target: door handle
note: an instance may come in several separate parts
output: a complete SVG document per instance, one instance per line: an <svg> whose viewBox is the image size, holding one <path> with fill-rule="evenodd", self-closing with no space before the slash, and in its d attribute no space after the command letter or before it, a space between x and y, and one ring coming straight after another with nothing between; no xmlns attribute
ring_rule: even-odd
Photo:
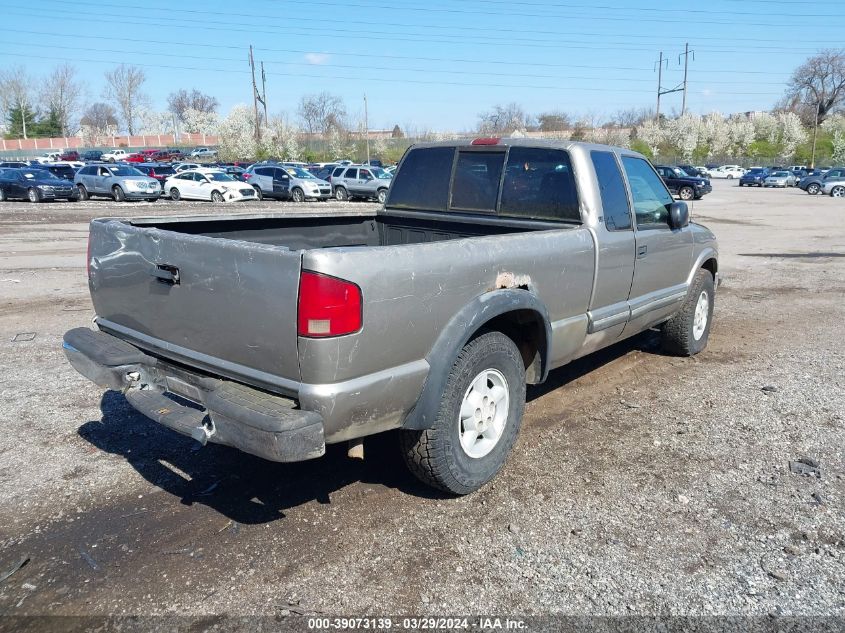
<svg viewBox="0 0 845 633"><path fill-rule="evenodd" d="M647 245L642 245L637 247L637 259L641 259L646 257L647 253Z"/></svg>
<svg viewBox="0 0 845 633"><path fill-rule="evenodd" d="M171 285L180 285L180 272L178 267L166 264L157 264L155 270L151 273L159 282Z"/></svg>

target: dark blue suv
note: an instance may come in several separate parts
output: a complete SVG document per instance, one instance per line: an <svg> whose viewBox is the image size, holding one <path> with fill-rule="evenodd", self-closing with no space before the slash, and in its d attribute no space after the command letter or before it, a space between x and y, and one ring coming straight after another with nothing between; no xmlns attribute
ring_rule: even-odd
<svg viewBox="0 0 845 633"><path fill-rule="evenodd" d="M770 170L767 168L752 168L741 177L739 181L739 186L751 186L755 185L762 187L766 178L770 175Z"/></svg>

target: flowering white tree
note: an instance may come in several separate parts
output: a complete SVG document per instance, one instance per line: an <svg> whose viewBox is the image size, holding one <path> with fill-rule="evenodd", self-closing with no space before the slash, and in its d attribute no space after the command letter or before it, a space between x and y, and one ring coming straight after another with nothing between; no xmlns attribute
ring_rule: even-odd
<svg viewBox="0 0 845 633"><path fill-rule="evenodd" d="M147 109L139 113L137 119L137 126L136 133L143 135L150 135L169 134L173 133L173 120L172 115L166 112L159 112Z"/></svg>
<svg viewBox="0 0 845 633"><path fill-rule="evenodd" d="M219 138L219 153L221 158L231 160L255 158L257 151L257 145L255 139L255 121L252 109L244 105L236 105L230 112L219 124L218 134Z"/></svg>
<svg viewBox="0 0 845 633"><path fill-rule="evenodd" d="M265 150L270 155L286 160L298 160L301 156L301 147L298 140L298 131L292 126L281 116L277 116L271 118L262 135L262 143Z"/></svg>
<svg viewBox="0 0 845 633"><path fill-rule="evenodd" d="M731 116L727 121L727 133L731 149L735 154L742 155L746 154L748 149L755 139L755 133L754 124L747 116L737 114Z"/></svg>
<svg viewBox="0 0 845 633"><path fill-rule="evenodd" d="M656 154L660 144L664 141L665 135L658 123L650 119L643 122L636 130L636 135L638 139L643 141L650 149L653 154Z"/></svg>
<svg viewBox="0 0 845 633"><path fill-rule="evenodd" d="M700 142L707 147L707 157L721 156L725 154L730 145L730 141L727 122L722 114L718 112L713 112L704 116L701 121L700 134Z"/></svg>
<svg viewBox="0 0 845 633"><path fill-rule="evenodd" d="M832 144L833 146L832 161L838 164L845 162L845 116L840 114L828 118L821 124L821 128L832 135Z"/></svg>
<svg viewBox="0 0 845 633"><path fill-rule="evenodd" d="M215 111L209 112L188 108L182 114L182 119L185 132L190 133L212 135L217 134L220 123L220 117Z"/></svg>
<svg viewBox="0 0 845 633"><path fill-rule="evenodd" d="M777 145L780 140L781 125L776 117L768 113L760 113L753 120L754 134L757 140L766 141L773 145Z"/></svg>
<svg viewBox="0 0 845 633"><path fill-rule="evenodd" d="M665 138L681 155L687 161L691 160L694 152L699 143L699 139L700 117L691 113L687 113L681 116L667 122L665 130Z"/></svg>
<svg viewBox="0 0 845 633"><path fill-rule="evenodd" d="M344 159L350 155L353 150L349 141L347 132L336 127L332 127L329 132L328 137L328 148L333 160L340 160Z"/></svg>
<svg viewBox="0 0 845 633"><path fill-rule="evenodd" d="M799 145L807 140L807 134L798 115L793 112L779 112L776 117L780 128L781 148L780 154L783 159L789 159L794 155L796 150Z"/></svg>

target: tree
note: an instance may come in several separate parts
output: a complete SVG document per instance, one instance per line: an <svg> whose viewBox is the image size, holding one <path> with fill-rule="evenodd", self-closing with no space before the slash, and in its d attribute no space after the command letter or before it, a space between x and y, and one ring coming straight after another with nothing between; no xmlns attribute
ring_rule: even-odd
<svg viewBox="0 0 845 633"><path fill-rule="evenodd" d="M32 109L27 106L23 107L14 106L7 111L6 118L6 132L5 137L10 139L27 138L34 136L34 130L36 114ZM28 133L24 134L25 125Z"/></svg>
<svg viewBox="0 0 845 633"><path fill-rule="evenodd" d="M218 114L214 111L210 112L189 109L183 112L182 118L185 132L203 134L217 134L220 121Z"/></svg>
<svg viewBox="0 0 845 633"><path fill-rule="evenodd" d="M133 135L136 130L136 122L140 113L148 103L148 97L141 91L146 79L145 71L138 67L122 64L114 69L105 73L106 87L102 96L114 103L121 116L129 134Z"/></svg>
<svg viewBox="0 0 845 633"><path fill-rule="evenodd" d="M643 122L640 126L636 128L636 138L644 143L649 149L653 155L656 155L659 147L665 137L665 135L659 124L652 119Z"/></svg>
<svg viewBox="0 0 845 633"><path fill-rule="evenodd" d="M393 129L391 134L391 138L404 138L404 134L402 130L399 126L400 125L396 124Z"/></svg>
<svg viewBox="0 0 845 633"><path fill-rule="evenodd" d="M317 133L327 136L333 130L343 130L347 129L346 121L347 115L346 107L341 97L326 92L322 92L317 94L305 95L301 98L297 112L299 117L308 133L313 134Z"/></svg>
<svg viewBox="0 0 845 633"><path fill-rule="evenodd" d="M18 66L0 73L0 106L8 119L11 115L11 111L18 110L20 118L20 134L24 139L28 138L28 128L34 121L33 103L31 86L33 82L23 66Z"/></svg>
<svg viewBox="0 0 845 633"><path fill-rule="evenodd" d="M543 132L557 132L570 130L571 122L569 115L563 112L558 111L556 112L543 113L537 116L539 130Z"/></svg>
<svg viewBox="0 0 845 633"><path fill-rule="evenodd" d="M637 127L647 120L654 119L655 114L653 109L642 107L644 108L631 108L618 110L611 118L611 122L618 127L629 128Z"/></svg>
<svg viewBox="0 0 845 633"><path fill-rule="evenodd" d="M252 108L242 104L234 107L226 117L219 123L219 150L220 158L227 160L253 159L257 156L258 149L255 137L255 118Z"/></svg>
<svg viewBox="0 0 845 633"><path fill-rule="evenodd" d="M117 115L113 107L100 101L89 106L85 111L80 120L85 143L89 145L96 145L100 137L108 136L116 134L118 125Z"/></svg>
<svg viewBox="0 0 845 633"><path fill-rule="evenodd" d="M784 101L784 107L800 115L806 124L815 124L816 110L818 114L819 125L831 114L841 107L845 101L845 50L824 49L817 55L810 58L794 71L788 83Z"/></svg>
<svg viewBox="0 0 845 633"><path fill-rule="evenodd" d="M46 110L55 113L58 119L60 130L60 136L69 136L73 134L73 123L79 110L83 89L82 83L77 79L77 72L74 66L67 64L63 64L56 67L43 84L41 92L41 105Z"/></svg>
<svg viewBox="0 0 845 633"><path fill-rule="evenodd" d="M189 110L206 114L210 114L215 113L219 105L218 100L214 97L205 94L196 89L189 91L182 89L178 91L170 94L168 98L168 111L174 114L181 122L185 123L185 114Z"/></svg>
<svg viewBox="0 0 845 633"><path fill-rule="evenodd" d="M143 135L149 135L168 134L173 133L173 116L168 112L161 112L150 109L142 109L137 116L137 132Z"/></svg>
<svg viewBox="0 0 845 633"><path fill-rule="evenodd" d="M496 105L490 111L478 114L479 120L478 131L487 134L508 134L517 130L524 131L528 126L528 117L520 105L514 102L504 105Z"/></svg>
<svg viewBox="0 0 845 633"><path fill-rule="evenodd" d="M284 117L280 116L270 117L270 119L262 137L264 149L267 154L285 160L299 160L302 153L302 149L298 141L298 137L297 130L292 126L288 124Z"/></svg>
<svg viewBox="0 0 845 633"><path fill-rule="evenodd" d="M699 142L700 117L690 113L685 113L684 115L668 121L665 125L665 138L677 151L685 161L690 161Z"/></svg>
<svg viewBox="0 0 845 633"><path fill-rule="evenodd" d="M807 140L807 134L802 125L799 116L792 112L778 113L777 120L780 127L780 137L781 141L780 152L781 159L789 159L794 155L796 150L799 145Z"/></svg>

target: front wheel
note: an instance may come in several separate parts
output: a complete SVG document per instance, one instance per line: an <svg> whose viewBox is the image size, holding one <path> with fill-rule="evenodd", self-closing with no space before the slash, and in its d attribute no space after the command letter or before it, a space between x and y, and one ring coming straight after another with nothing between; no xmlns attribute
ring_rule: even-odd
<svg viewBox="0 0 845 633"><path fill-rule="evenodd" d="M254 186L255 193L256 197L259 201L263 200L263 193L260 187L256 186Z"/></svg>
<svg viewBox="0 0 845 633"><path fill-rule="evenodd" d="M383 204L385 203L387 195L387 190L385 189L380 189L377 193L377 197L378 203Z"/></svg>
<svg viewBox="0 0 845 633"><path fill-rule="evenodd" d="M7 199L7 197L5 192L6 191L1 188L0 189L0 202L5 202Z"/></svg>
<svg viewBox="0 0 845 633"><path fill-rule="evenodd" d="M816 183L813 183L808 186L806 190L808 194L813 195L817 195L821 190L821 189L820 185Z"/></svg>
<svg viewBox="0 0 845 633"><path fill-rule="evenodd" d="M85 186L81 184L77 186L79 194L79 201L85 201L89 200L89 194Z"/></svg>
<svg viewBox="0 0 845 633"><path fill-rule="evenodd" d="M305 196L303 190L299 188L294 188L292 192L292 200L297 203L301 203L305 201Z"/></svg>
<svg viewBox="0 0 845 633"><path fill-rule="evenodd" d="M37 189L33 187L28 189L28 195L27 195L29 202L34 203L38 203L42 201L41 193Z"/></svg>
<svg viewBox="0 0 845 633"><path fill-rule="evenodd" d="M211 201L214 203L220 203L224 202L224 199L223 194L217 191L213 191L211 194Z"/></svg>
<svg viewBox="0 0 845 633"><path fill-rule="evenodd" d="M112 189L112 195L115 202L121 202L125 200L125 193L123 189L119 185L115 185Z"/></svg>
<svg viewBox="0 0 845 633"><path fill-rule="evenodd" d="M337 187L335 190L335 198L339 201L349 201L349 196L348 191L343 187Z"/></svg>
<svg viewBox="0 0 845 633"><path fill-rule="evenodd" d="M181 195L179 191L176 187L172 187L170 191L170 196L173 201L178 201L181 199Z"/></svg>
<svg viewBox="0 0 845 633"><path fill-rule="evenodd" d="M845 187L841 186L834 186L831 191L831 196L834 197L845 197Z"/></svg>
<svg viewBox="0 0 845 633"><path fill-rule="evenodd" d="M693 199L695 194L693 188L688 186L685 186L680 189L679 193L679 197L684 201L688 201Z"/></svg>
<svg viewBox="0 0 845 633"><path fill-rule="evenodd" d="M447 378L438 413L430 428L423 430L404 430L401 434L401 449L406 463L413 474L426 484L456 495L471 493L490 481L502 468L519 432L525 401L525 370L522 355L512 340L500 332L487 332L469 342L460 352Z"/></svg>
<svg viewBox="0 0 845 633"><path fill-rule="evenodd" d="M662 332L662 343L664 350L670 353L683 356L691 356L700 352L706 347L709 335L714 305L714 278L708 270L702 268L698 270L689 289L688 294L679 312L663 325Z"/></svg>
<svg viewBox="0 0 845 633"><path fill-rule="evenodd" d="M733 180L734 179L733 175L729 175L731 174L727 175L727 179L729 180Z"/></svg>

